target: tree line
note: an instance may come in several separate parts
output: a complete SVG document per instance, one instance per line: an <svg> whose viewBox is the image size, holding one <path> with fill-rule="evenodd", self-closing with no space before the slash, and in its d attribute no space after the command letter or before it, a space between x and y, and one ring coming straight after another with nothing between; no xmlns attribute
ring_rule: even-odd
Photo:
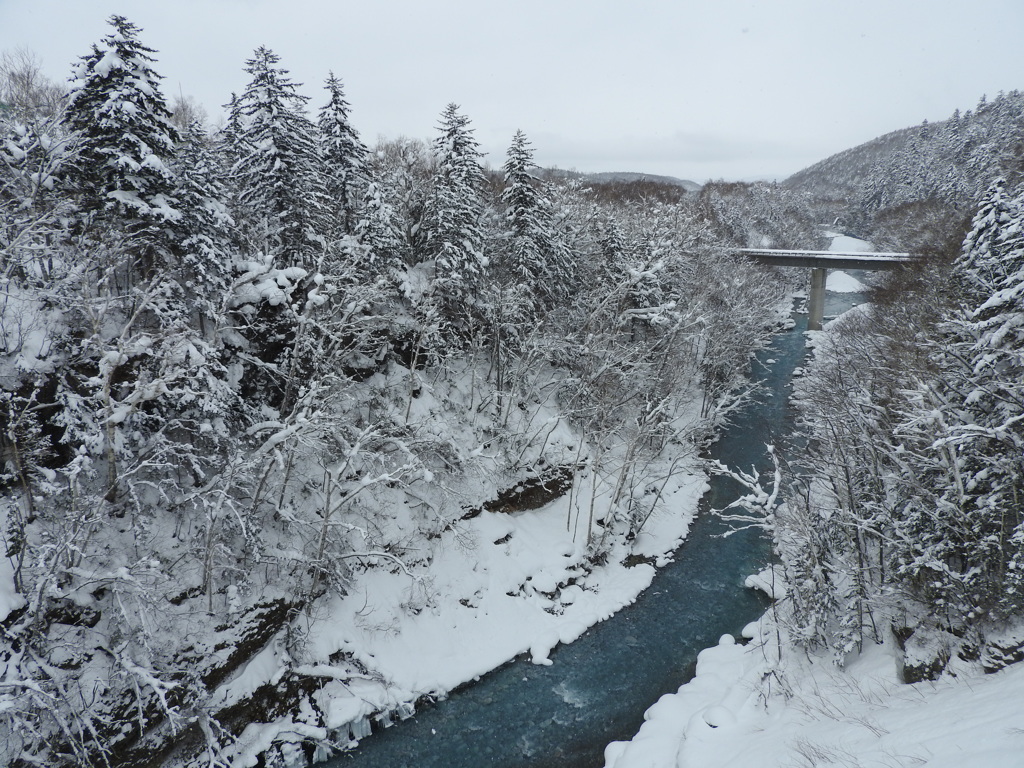
<svg viewBox="0 0 1024 768"><path fill-rule="evenodd" d="M964 232L961 217L921 221L953 257L929 259L895 275L874 291L872 304L838 320L828 332L815 337L815 353L793 389L801 420L789 466L777 461L773 478L734 475L751 488L747 510L730 516L770 528L788 594L783 612L790 635L800 646L831 650L838 663L867 643L894 640L903 653L903 676L909 682L935 677L958 664L978 663L991 672L1021 657L1022 647L1012 634L1024 611L1021 568L1024 563L1024 345L1024 192L1019 184L998 176L984 193ZM909 202L928 200L933 191L926 184L908 189ZM915 227L909 218L900 228Z"/></svg>

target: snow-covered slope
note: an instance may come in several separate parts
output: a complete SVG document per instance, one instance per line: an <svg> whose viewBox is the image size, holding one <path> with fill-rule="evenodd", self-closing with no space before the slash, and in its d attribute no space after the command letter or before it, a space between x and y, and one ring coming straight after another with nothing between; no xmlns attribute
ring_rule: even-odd
<svg viewBox="0 0 1024 768"><path fill-rule="evenodd" d="M905 685L898 682L896 654L890 645L870 646L839 670L825 657L808 657L785 643L780 654L775 625L768 615L744 632L754 638L748 645L738 645L730 635L699 655L696 678L648 709L644 726L631 742L615 742L606 749L606 768L765 768L777 766L847 766L851 768L919 766L930 768L1020 768L1024 752L1024 733L1018 704L1024 696L1024 666L1015 665L988 676L970 666L937 681Z"/></svg>
<svg viewBox="0 0 1024 768"><path fill-rule="evenodd" d="M707 483L693 447L677 447L652 463L650 475L659 477L661 503L634 540L623 526L609 526L605 546L608 556L595 565L588 548L588 509L607 510L616 487L607 477L581 465L565 494L533 509L467 509L462 520L438 526L434 536L412 536L430 509L450 507L454 498L485 499L494 494L502 463L480 445L480 431L496 425L462 423L450 412L445 435L474 468L460 477L457 495L440 474L415 488L415 498L379 506L392 512L375 516L376 537L397 544L359 557L345 594L326 598L306 625L300 659L284 643L272 644L218 692L217 707L246 699L260 687L289 675L318 681L315 703L323 716L302 712L251 724L227 752L234 766L256 765L259 754L272 744L307 738L353 744L370 732L372 718L382 723L411 715L420 697L443 697L453 689L525 653L537 664L549 664L548 654L557 644L570 642L635 599L651 582L655 569L684 539ZM531 416L535 423L548 425L543 455L552 463L578 452L579 436L566 425L553 402ZM412 418L424 420L447 408L459 388L437 382L415 399ZM680 431L699 424L699 412L681 412L677 424Z"/></svg>

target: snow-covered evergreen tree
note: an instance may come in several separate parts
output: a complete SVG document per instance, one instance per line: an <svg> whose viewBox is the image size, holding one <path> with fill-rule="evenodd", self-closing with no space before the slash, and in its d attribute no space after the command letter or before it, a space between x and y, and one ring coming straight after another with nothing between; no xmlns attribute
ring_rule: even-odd
<svg viewBox="0 0 1024 768"><path fill-rule="evenodd" d="M345 99L342 82L330 73L325 85L330 101L320 110L318 123L320 148L324 164L325 190L329 210L336 226L341 233L351 233L356 221L356 210L368 151L349 121L349 104Z"/></svg>
<svg viewBox="0 0 1024 768"><path fill-rule="evenodd" d="M485 180L478 143L474 138L468 117L459 113L457 104L449 104L443 112L439 128L440 134L435 140L433 146L437 164L433 189L427 204L423 225L426 239L426 257L434 261L433 291L452 320L463 321L477 284L487 265L480 222L484 211L482 192Z"/></svg>
<svg viewBox="0 0 1024 768"><path fill-rule="evenodd" d="M174 192L181 215L174 225L179 256L175 274L188 295L194 299L201 328L205 333L211 331L211 318L220 310L225 298L234 256L229 238L233 222L228 211L228 189L221 176L221 164L218 159L212 141L199 122L193 122L184 131L174 165L177 181Z"/></svg>
<svg viewBox="0 0 1024 768"><path fill-rule="evenodd" d="M355 226L355 234L362 245L366 248L364 269L371 275L376 276L384 275L393 281L397 279L398 272L404 265L402 256L404 251L402 240L399 231L398 217L393 205L385 196L384 189L377 183L372 181L367 184L361 208L361 216Z"/></svg>
<svg viewBox="0 0 1024 768"><path fill-rule="evenodd" d="M424 228L424 218L433 178L433 158L425 142L400 138L379 143L368 163L367 174L370 180L364 193L362 216L356 227L360 240L371 247L371 271L386 272L391 268L403 271L426 260L426 232Z"/></svg>
<svg viewBox="0 0 1024 768"><path fill-rule="evenodd" d="M78 135L81 145L78 160L67 180L78 193L84 212L108 211L124 217L159 222L176 219L177 213L172 196L173 175L169 167L178 133L170 122L171 115L160 88L160 77L152 67L154 50L139 42L140 29L123 17L115 15L109 19L112 30L77 66L72 77L66 119L68 127Z"/></svg>
<svg viewBox="0 0 1024 768"><path fill-rule="evenodd" d="M232 101L225 140L232 142L225 148L233 161L231 173L234 194L232 214L235 221L241 259L230 306L235 322L232 343L246 350L250 365L242 393L252 402L270 403L285 410L294 405L303 362L297 359L309 296L324 279L317 275L328 253L326 237L328 225L322 164L313 123L304 115L307 100L279 63L279 56L260 46L245 67L251 79L243 94Z"/></svg>
<svg viewBox="0 0 1024 768"><path fill-rule="evenodd" d="M575 280L570 252L553 227L552 205L543 182L530 175L529 170L534 167L532 147L522 131L518 130L509 149L504 167L505 185L501 198L506 208L505 216L510 231L508 245L495 260L497 269L502 269L514 281L522 282L528 293L544 306L550 306L565 296L571 290Z"/></svg>
<svg viewBox="0 0 1024 768"><path fill-rule="evenodd" d="M242 95L231 104L230 125L231 152L235 159L231 177L237 191L235 217L249 232L251 247L271 255L276 266L312 269L322 248L326 212L323 179L314 126L305 114L306 97L300 94L287 71L279 66L279 57L267 48L259 47L245 65L251 79Z"/></svg>
<svg viewBox="0 0 1024 768"><path fill-rule="evenodd" d="M972 227L965 239L961 257L954 266L954 277L968 304L975 307L997 291L1013 270L1006 258L1014 243L1008 244L1008 236L1017 236L1015 218L1017 212L1016 207L1006 189L1005 181L1000 177L994 181L986 193L972 222Z"/></svg>
<svg viewBox="0 0 1024 768"><path fill-rule="evenodd" d="M955 447L961 463L950 493L962 506L972 534L962 555L964 570L975 577L965 596L974 597L968 608L981 615L988 609L1010 614L1024 607L1024 197L1008 200L1000 182L992 187L976 217L956 270L966 284L969 309L952 323L957 341L955 359L963 377L954 390L961 398L951 402L945 419L949 433L942 441Z"/></svg>

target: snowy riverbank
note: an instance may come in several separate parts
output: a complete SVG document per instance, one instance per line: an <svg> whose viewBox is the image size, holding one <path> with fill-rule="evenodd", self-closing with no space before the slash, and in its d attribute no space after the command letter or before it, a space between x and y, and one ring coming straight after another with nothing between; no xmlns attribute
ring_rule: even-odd
<svg viewBox="0 0 1024 768"><path fill-rule="evenodd" d="M232 766L256 765L258 755L273 743L285 743L300 736L333 740L339 747L352 746L377 726L410 716L419 698L444 698L448 692L523 654L537 664L551 664L547 654L559 643L568 643L635 600L685 537L707 484L693 445L678 443L644 470L645 485L636 489L652 512L636 539L629 539L623 526L608 526L602 562L589 559L586 530L591 507L600 519L615 490L614 479L587 468L577 472L572 491L537 509L508 512L472 510L456 525L442 527L424 550L403 553L401 560L383 551L360 562L346 594L322 603L307 627L302 660L290 657L283 643L271 644L220 692L224 703L242 700L259 687L287 672L318 679L318 690L313 699L322 713L251 724L232 747ZM477 454L476 486L458 489L462 498L486 498L493 481L472 429L460 433L465 455ZM554 412L546 415L553 426L545 447L546 456L570 455L577 439ZM435 485L420 490L424 509L451 503L452 491ZM407 507L394 512L389 539L410 522ZM697 414L681 415L680 428L700 423ZM418 405L425 409L437 403L427 394ZM316 757L325 758L330 752L321 748Z"/></svg>
<svg viewBox="0 0 1024 768"><path fill-rule="evenodd" d="M651 707L644 716L647 722L631 742L615 742L606 749L606 768L764 768L768 766L926 766L930 768L1018 768L1024 744L1017 703L1024 695L1024 667L1016 665L987 676L978 668L964 663L955 676L947 675L938 680L907 685L898 681L898 654L891 643L866 646L863 653L851 657L843 669L836 668L828 656L807 656L790 644L770 613L743 631L752 641L740 646L730 635L700 654L695 678Z"/></svg>

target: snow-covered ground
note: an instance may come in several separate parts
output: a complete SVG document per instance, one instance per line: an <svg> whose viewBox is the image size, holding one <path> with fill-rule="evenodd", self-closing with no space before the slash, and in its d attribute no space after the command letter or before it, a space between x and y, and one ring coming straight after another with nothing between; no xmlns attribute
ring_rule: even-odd
<svg viewBox="0 0 1024 768"><path fill-rule="evenodd" d="M827 277L826 290L835 293L853 293L862 292L867 289L864 284L844 271L834 270L828 273ZM874 251L873 244L864 240L836 233L830 231L831 242L828 250L843 253L869 253Z"/></svg>
<svg viewBox="0 0 1024 768"><path fill-rule="evenodd" d="M861 239L833 232L827 233L831 238L829 250L844 253L869 253L875 250L874 245L868 241Z"/></svg>
<svg viewBox="0 0 1024 768"><path fill-rule="evenodd" d="M615 742L606 749L606 768L745 768L839 766L846 768L900 768L907 765L934 768L1018 768L1024 764L1024 729L1018 702L1024 699L1024 665L1015 665L988 676L973 668L962 668L957 676L911 685L898 683L896 654L890 645L870 646L838 670L827 657L807 657L784 641L781 657L773 618L769 614L743 631L754 639L747 645L737 644L731 636L724 636L718 646L700 652L695 678L674 694L666 695L647 711L645 724L631 742Z"/></svg>
<svg viewBox="0 0 1024 768"><path fill-rule="evenodd" d="M857 293L865 291L867 288L862 282L845 272L840 270L828 272L826 283L826 290L835 293Z"/></svg>
<svg viewBox="0 0 1024 768"><path fill-rule="evenodd" d="M387 684L355 693L340 685L330 704L332 726L337 727L379 709L397 706L424 693L444 693L526 652L535 664L549 664L548 653L559 643L572 642L590 627L633 601L651 582L655 568L644 563L628 568L621 563L627 549L588 573L583 564L585 541L574 539L565 522L571 513L567 496L541 509L512 515L484 512L465 527L455 545L437 554L431 566L430 583L419 583L401 572L374 571L350 595L335 600L314 630L315 655L324 658L341 651L382 676ZM706 484L704 477L689 473L677 479L665 512L647 524L631 551L660 559L679 544L686 533ZM421 602L420 611L408 611L409 602Z"/></svg>
<svg viewBox="0 0 1024 768"><path fill-rule="evenodd" d="M440 696L522 654L529 654L535 664L551 664L547 654L558 644L573 641L591 626L631 603L651 583L655 567L642 563L626 568L621 559L630 552L661 560L684 539L707 481L695 471L679 475L667 492L665 511L654 516L631 549L614 552L608 563L587 572L582 567L585 544L565 529L570 506L567 497L538 510L511 515L486 512L466 524L449 546L435 550L428 579L405 573L401 568L368 570L346 597L335 598L311 627L308 646L310 658L332 659L332 664L298 666L298 672L325 680L318 702L327 716L328 735L341 741L369 734L368 717L377 712L413 713L409 704L425 693ZM304 732L303 723L253 724L235 746L234 766L254 765L258 754L279 735ZM233 699L280 674L289 661L281 649L272 647L255 659L225 694L225 700Z"/></svg>

